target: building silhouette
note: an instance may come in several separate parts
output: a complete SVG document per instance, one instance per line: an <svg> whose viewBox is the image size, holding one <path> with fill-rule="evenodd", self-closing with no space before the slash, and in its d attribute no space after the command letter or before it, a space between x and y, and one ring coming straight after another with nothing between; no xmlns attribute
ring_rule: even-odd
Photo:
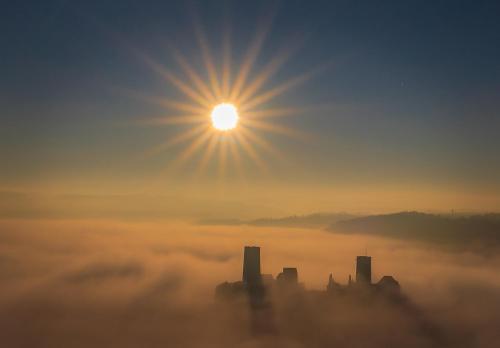
<svg viewBox="0 0 500 348"><path fill-rule="evenodd" d="M294 267L284 267L275 280L271 274L261 274L260 246L245 246L243 256L243 270L242 281L230 282L225 282L216 286L216 298L229 298L244 294L243 295L247 296L252 307L265 307L269 305L266 292L271 289L277 284L279 289L289 288L306 289L298 281L298 270ZM372 271L371 264L372 258L369 256L356 256L356 272L355 281L353 281L350 274L347 285L343 285L335 281L331 273L326 287L327 293L337 292L339 291L344 293L360 289L379 290L385 293L390 293L394 294L400 292L400 283L390 275L383 276L378 283L372 283Z"/></svg>
<svg viewBox="0 0 500 348"><path fill-rule="evenodd" d="M261 274L260 246L245 246L243 256L243 272L241 281L231 282L225 282L218 285L215 290L216 300L235 301L239 303L248 303L250 310L251 333L258 334L267 334L275 332L272 298L291 298L298 301L304 296L311 296L321 301L338 296L351 296L355 298L364 299L368 296L382 296L399 301L402 297L399 283L392 276L384 275L378 283L372 283L371 256L356 256L356 277L354 282L349 274L349 280L346 286L335 281L332 274L329 275L326 291L308 290L299 282L298 270L294 267L284 267L275 280L271 274Z"/></svg>
<svg viewBox="0 0 500 348"><path fill-rule="evenodd" d="M371 284L371 257L369 256L357 256L356 261L356 283L359 284Z"/></svg>
<svg viewBox="0 0 500 348"><path fill-rule="evenodd" d="M335 281L332 274L330 274L329 277L328 283L326 288L327 292L331 292L336 291L341 288L341 285Z"/></svg>
<svg viewBox="0 0 500 348"><path fill-rule="evenodd" d="M399 293L400 291L400 286L399 282L395 280L392 276L386 276L388 275L381 277L381 279L377 284L378 289L379 289L387 293Z"/></svg>
<svg viewBox="0 0 500 348"><path fill-rule="evenodd" d="M242 279L245 284L251 286L256 285L261 283L260 253L260 247L254 246L245 246L244 251L243 270L243 274Z"/></svg>
<svg viewBox="0 0 500 348"><path fill-rule="evenodd" d="M282 272L278 274L276 280L281 283L286 284L298 284L298 273L297 268L288 267L284 267Z"/></svg>

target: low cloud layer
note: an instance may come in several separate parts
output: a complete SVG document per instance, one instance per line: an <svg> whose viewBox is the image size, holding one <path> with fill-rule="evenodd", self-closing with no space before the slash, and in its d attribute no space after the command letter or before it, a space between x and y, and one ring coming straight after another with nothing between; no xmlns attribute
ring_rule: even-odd
<svg viewBox="0 0 500 348"><path fill-rule="evenodd" d="M329 346L346 347L438 347L496 347L500 345L497 329L500 324L499 276L500 256L438 250L409 242L361 236L337 235L315 230L237 226L196 226L179 223L128 223L109 221L35 221L5 220L0 223L0 341L7 347L178 347L325 347ZM260 245L262 249L262 272L276 274L285 266L298 267L300 280L310 289L324 289L330 272L338 282L345 282L354 271L354 257L367 251L373 256L374 281L389 273L399 280L409 299L405 306L392 306L382 301L362 304L346 300L319 304L307 299L275 299L274 313L277 330L275 335L253 336L249 329L250 314L247 307L217 305L214 301L214 286L221 282L238 280L241 276L242 249L244 245Z"/></svg>

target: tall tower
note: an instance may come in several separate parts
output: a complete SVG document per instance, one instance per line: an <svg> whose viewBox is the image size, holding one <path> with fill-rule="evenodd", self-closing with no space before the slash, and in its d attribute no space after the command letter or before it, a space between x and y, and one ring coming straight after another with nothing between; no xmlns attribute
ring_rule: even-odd
<svg viewBox="0 0 500 348"><path fill-rule="evenodd" d="M244 251L243 274L243 282L248 285L252 285L259 284L261 280L260 259L260 247L252 246L245 246Z"/></svg>
<svg viewBox="0 0 500 348"><path fill-rule="evenodd" d="M363 284L371 284L371 257L367 256L357 256L356 265L356 283Z"/></svg>

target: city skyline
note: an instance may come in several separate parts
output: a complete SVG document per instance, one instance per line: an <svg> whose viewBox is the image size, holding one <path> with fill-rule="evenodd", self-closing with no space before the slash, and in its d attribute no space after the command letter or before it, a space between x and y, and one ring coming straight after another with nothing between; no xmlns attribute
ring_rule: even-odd
<svg viewBox="0 0 500 348"><path fill-rule="evenodd" d="M400 283L391 276L385 275L377 282L372 282L371 256L356 256L356 277L354 281L350 274L346 285L335 282L331 273L328 278L328 282L322 290L310 290L300 281L298 267L285 267L275 278L269 273L261 273L260 246L245 246L243 254L243 269L241 281L230 282L226 281L217 285L215 289L215 298L218 303L228 304L241 311L241 304L247 304L247 309L250 313L249 330L251 334L257 337L264 335L279 336L279 331L275 322L276 312L280 310L284 298L285 308L298 306L302 301L313 301L318 303L322 306L344 301L348 303L352 301L353 307L360 306L370 307L372 302L382 299L387 307L394 306L409 312L419 310L401 290ZM432 340L444 344L445 340L439 334ZM423 320L418 326L425 326L434 325Z"/></svg>
<svg viewBox="0 0 500 348"><path fill-rule="evenodd" d="M248 292L251 298L252 287L259 286L266 288L272 287L274 282L275 284L287 288L306 289L306 285L302 282L299 282L298 267L293 267L289 266L283 267L281 272L277 273L275 278L271 273L261 271L260 246L244 246L244 251L242 261L243 269L241 281L237 281L232 283L226 281L220 284L216 288L216 297L223 297L233 290L237 292L244 291ZM372 282L372 273L371 256L365 255L361 256L356 256L355 271L355 279L350 273L344 286L334 280L332 272L330 273L323 290L334 292L341 289L348 290L352 285L354 290L365 289L379 289L383 290L386 285L392 291L394 290L389 287L395 286L399 294L400 286L393 276L383 274L378 282ZM316 291L320 289L313 289Z"/></svg>

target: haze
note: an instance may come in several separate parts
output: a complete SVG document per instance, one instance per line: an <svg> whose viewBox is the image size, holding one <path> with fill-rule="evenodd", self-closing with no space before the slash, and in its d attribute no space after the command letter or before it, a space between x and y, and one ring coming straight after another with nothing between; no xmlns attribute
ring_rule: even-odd
<svg viewBox="0 0 500 348"><path fill-rule="evenodd" d="M0 23L0 346L9 348L96 347L416 347L499 348L500 304L500 155L500 5L494 1L385 2L320 0L268 1L260 0L73 2L51 0L7 2L1 6ZM260 335L252 331L252 288L268 294L276 331ZM272 285L283 268L298 269L299 291L283 297L262 285L265 277ZM350 282L357 256L372 256L373 282ZM260 246L261 261L252 263L254 288L242 275L244 246ZM392 276L402 285L399 300L385 296L377 282L384 276ZM216 286L223 283L240 291L242 302L216 301ZM338 297L327 289L330 273L341 285Z"/></svg>

